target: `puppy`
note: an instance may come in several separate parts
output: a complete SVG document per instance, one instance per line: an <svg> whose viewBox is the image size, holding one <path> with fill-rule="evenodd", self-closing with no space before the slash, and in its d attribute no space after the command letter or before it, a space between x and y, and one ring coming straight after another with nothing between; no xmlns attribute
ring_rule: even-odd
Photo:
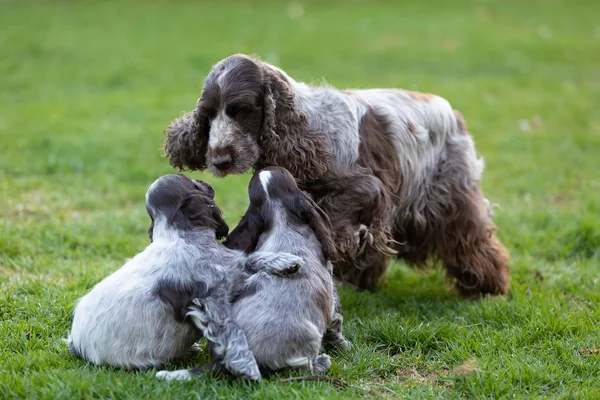
<svg viewBox="0 0 600 400"><path fill-rule="evenodd" d="M216 344L217 351L213 355L229 372L251 379L260 379L260 372L252 355L248 350L245 336L230 317L228 297L230 281L234 280L231 274L242 269L245 262L261 265L261 252L247 259L242 252L228 249L217 241L228 234L228 227L214 201L214 190L206 183L191 179L183 175L166 175L156 180L146 192L146 207L152 223L148 232L152 244L98 284L76 304L71 332L67 341L71 354L97 365L105 365L128 369L154 367L184 356L203 335ZM192 300L199 297L211 300L220 306L221 313L212 316L210 321L186 318L187 308ZM302 260L294 255L268 256L268 262L281 270L289 267L295 270Z"/></svg>
<svg viewBox="0 0 600 400"><path fill-rule="evenodd" d="M318 373L326 372L331 365L330 356L319 353L323 347L335 346L344 349L350 345L342 336L342 318L339 312L339 303L332 278L332 268L328 260L333 257L334 246L329 219L310 198L298 188L294 179L288 171L279 167L270 167L255 173L249 184L250 206L242 220L225 242L228 247L249 252L290 253L302 258L303 264L297 268L287 268L284 273L269 273L260 265L246 262L243 274L238 275L231 294L233 320L244 331L250 349L260 367L267 370L277 370L288 367L303 367ZM201 320L205 318L209 306L204 299L194 299L190 314ZM188 378L206 369L162 372L172 379Z"/></svg>

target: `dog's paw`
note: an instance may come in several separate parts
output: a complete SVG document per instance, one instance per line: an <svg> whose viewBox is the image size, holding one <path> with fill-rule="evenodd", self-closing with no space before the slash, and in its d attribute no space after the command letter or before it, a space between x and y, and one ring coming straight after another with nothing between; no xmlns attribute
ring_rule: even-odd
<svg viewBox="0 0 600 400"><path fill-rule="evenodd" d="M247 351L237 355L242 357L237 357L233 359L229 359L228 355L225 356L226 367L229 371L235 375L243 378L249 380L260 381L262 377L258 366L251 352Z"/></svg>
<svg viewBox="0 0 600 400"><path fill-rule="evenodd" d="M294 274L299 270L301 266L300 264L297 264L292 266L276 271L275 274L281 276L286 276Z"/></svg>
<svg viewBox="0 0 600 400"><path fill-rule="evenodd" d="M257 368L253 368L243 373L242 376L244 379L256 381L260 381L262 377L260 372L257 366L255 367Z"/></svg>
<svg viewBox="0 0 600 400"><path fill-rule="evenodd" d="M230 368L230 372L244 379L249 380L256 381L260 381L262 377L260 371L256 362L252 361L243 365L239 365L234 368Z"/></svg>
<svg viewBox="0 0 600 400"><path fill-rule="evenodd" d="M336 346L337 348L342 351L346 351L351 350L353 346L351 342L346 339L344 339L337 343Z"/></svg>
<svg viewBox="0 0 600 400"><path fill-rule="evenodd" d="M312 363L312 366L316 374L323 374L327 372L330 368L332 364L330 356L325 354L321 354L316 357L315 358Z"/></svg>
<svg viewBox="0 0 600 400"><path fill-rule="evenodd" d="M186 381L190 381L192 378L190 371L186 370L182 370L170 371L163 370L156 373L156 378L165 380L169 381L174 380Z"/></svg>

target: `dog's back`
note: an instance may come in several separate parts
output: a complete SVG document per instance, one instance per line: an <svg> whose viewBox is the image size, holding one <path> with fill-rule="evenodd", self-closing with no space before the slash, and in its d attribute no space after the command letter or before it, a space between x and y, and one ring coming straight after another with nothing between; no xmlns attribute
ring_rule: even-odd
<svg viewBox="0 0 600 400"><path fill-rule="evenodd" d="M234 304L234 312L236 323L245 331L249 345L259 365L275 370L287 367L302 366L315 359L320 351L323 337L330 322L331 310L333 302L333 284L331 275L323 263L319 242L309 227L303 227L299 230L281 230L261 235L256 251L279 252L287 252L302 257L305 261L297 273L284 277L263 273L252 275L245 290Z"/></svg>
<svg viewBox="0 0 600 400"><path fill-rule="evenodd" d="M70 354L97 365L107 365L126 369L156 366L172 359L183 355L200 336L199 332L191 325L175 321L172 310L156 295L156 285L164 275L170 251L175 251L155 242L116 271L97 284L91 291L80 299L75 308L72 328L67 341ZM186 278L185 271L179 271L181 280ZM175 275L179 272L174 270L169 272Z"/></svg>

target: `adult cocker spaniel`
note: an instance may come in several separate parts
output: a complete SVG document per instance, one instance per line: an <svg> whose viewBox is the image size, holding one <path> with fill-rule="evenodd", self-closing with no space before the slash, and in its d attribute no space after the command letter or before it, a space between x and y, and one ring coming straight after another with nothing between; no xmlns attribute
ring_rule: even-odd
<svg viewBox="0 0 600 400"><path fill-rule="evenodd" d="M317 203L328 215L333 226L339 259L334 263L335 274L342 280L363 289L372 289L385 271L391 257L402 258L412 265L424 265L431 260L441 260L461 295L474 299L483 294L502 295L507 293L510 280L507 251L497 237L489 204L481 190L480 181L485 163L478 157L462 116L444 99L434 95L394 89L340 90L325 85L315 86L295 81L282 70L251 56L235 54L217 63L206 78L202 92L194 110L173 121L166 131L165 151L172 166L180 169L209 170L218 177L274 166L284 167L292 173L301 188L311 194Z"/></svg>

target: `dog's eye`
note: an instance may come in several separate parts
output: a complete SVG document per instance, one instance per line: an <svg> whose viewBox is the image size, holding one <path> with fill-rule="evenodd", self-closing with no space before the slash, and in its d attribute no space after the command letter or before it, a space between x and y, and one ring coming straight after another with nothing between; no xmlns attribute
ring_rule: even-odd
<svg viewBox="0 0 600 400"><path fill-rule="evenodd" d="M226 109L226 113L229 117L233 118L240 117L238 118L243 118L247 116L252 110L250 106L243 104L234 103L229 105L228 105Z"/></svg>

